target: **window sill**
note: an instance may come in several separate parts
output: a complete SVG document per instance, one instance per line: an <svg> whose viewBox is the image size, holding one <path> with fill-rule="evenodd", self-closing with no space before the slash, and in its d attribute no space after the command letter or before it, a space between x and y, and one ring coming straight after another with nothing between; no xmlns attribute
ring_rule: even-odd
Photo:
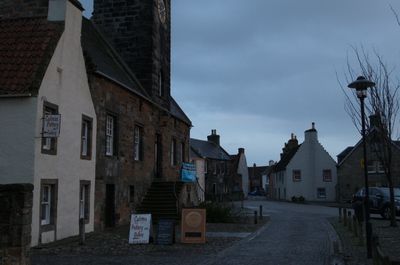
<svg viewBox="0 0 400 265"><path fill-rule="evenodd" d="M41 232L43 232L54 231L55 229L55 225L53 224L48 224L44 225L41 225Z"/></svg>
<svg viewBox="0 0 400 265"><path fill-rule="evenodd" d="M81 160L90 160L93 158L90 156L81 156L83 155L80 156Z"/></svg>

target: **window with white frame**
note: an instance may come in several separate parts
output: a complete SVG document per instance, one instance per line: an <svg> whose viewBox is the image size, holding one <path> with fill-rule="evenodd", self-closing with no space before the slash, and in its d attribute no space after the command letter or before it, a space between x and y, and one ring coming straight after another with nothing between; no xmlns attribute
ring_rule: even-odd
<svg viewBox="0 0 400 265"><path fill-rule="evenodd" d="M83 115L82 118L81 138L81 158L84 159L91 159L92 137L92 118Z"/></svg>
<svg viewBox="0 0 400 265"><path fill-rule="evenodd" d="M324 188L317 188L317 198L321 198L322 199L326 198L326 189Z"/></svg>
<svg viewBox="0 0 400 265"><path fill-rule="evenodd" d="M141 161L143 156L142 137L143 137L142 134L143 130L142 127L136 125L134 128L134 160L137 161Z"/></svg>
<svg viewBox="0 0 400 265"><path fill-rule="evenodd" d="M293 181L296 182L300 182L301 180L301 170L293 170L292 175L293 173Z"/></svg>
<svg viewBox="0 0 400 265"><path fill-rule="evenodd" d="M90 181L81 181L80 184L80 201L79 210L80 208L79 214L79 218L84 219L86 222L87 223L89 222L90 208Z"/></svg>
<svg viewBox="0 0 400 265"><path fill-rule="evenodd" d="M46 225L50 224L51 220L51 208L52 190L51 185L42 185L42 192L41 197L42 195L41 206L41 223L42 225Z"/></svg>
<svg viewBox="0 0 400 265"><path fill-rule="evenodd" d="M55 217L57 209L57 179L42 179L40 189L40 225L44 227L45 230L50 230L54 229Z"/></svg>
<svg viewBox="0 0 400 265"><path fill-rule="evenodd" d="M332 182L332 173L330 169L324 169L323 172L323 181L326 182Z"/></svg>
<svg viewBox="0 0 400 265"><path fill-rule="evenodd" d="M114 154L114 149L115 131L115 117L111 115L107 115L106 118L106 155L109 156L113 156Z"/></svg>
<svg viewBox="0 0 400 265"><path fill-rule="evenodd" d="M367 165L367 170L369 174L381 174L385 172L383 164L378 160L368 160Z"/></svg>

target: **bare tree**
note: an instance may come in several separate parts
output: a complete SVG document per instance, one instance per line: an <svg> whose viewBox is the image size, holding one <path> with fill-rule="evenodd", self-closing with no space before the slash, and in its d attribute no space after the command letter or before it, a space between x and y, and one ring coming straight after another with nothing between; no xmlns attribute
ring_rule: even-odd
<svg viewBox="0 0 400 265"><path fill-rule="evenodd" d="M395 132L397 117L399 110L399 98L398 93L400 85L399 81L393 78L393 69L389 68L377 51L373 51L372 59L362 46L361 48L351 47L356 60L354 69L348 58L347 63L347 72L344 77L347 83L356 79L356 74L361 74L371 81L375 82L376 85L368 90L368 100L365 105L367 116L375 115L374 124L370 124L368 119L365 121L367 126L367 137L370 148L375 154L384 169L384 172L390 192L390 206L391 226L397 226L396 219L396 212L394 196L394 186L392 173L393 171L393 149L394 145L393 140ZM345 107L347 112L357 129L361 132L361 118L359 102L355 93L341 84L342 89L346 99Z"/></svg>

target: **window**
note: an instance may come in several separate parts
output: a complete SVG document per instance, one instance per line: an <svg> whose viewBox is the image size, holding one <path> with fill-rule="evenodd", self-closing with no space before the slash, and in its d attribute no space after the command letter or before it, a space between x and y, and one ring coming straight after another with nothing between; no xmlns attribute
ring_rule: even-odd
<svg viewBox="0 0 400 265"><path fill-rule="evenodd" d="M301 181L301 170L293 170L293 180L294 182L298 182Z"/></svg>
<svg viewBox="0 0 400 265"><path fill-rule="evenodd" d="M41 226L47 228L44 230L53 230L56 218L57 200L57 186L58 180L48 180L42 179L41 182L40 215L40 222Z"/></svg>
<svg viewBox="0 0 400 265"><path fill-rule="evenodd" d="M181 153L180 151L181 157L181 163L185 162L185 143L182 142L181 145Z"/></svg>
<svg viewBox="0 0 400 265"><path fill-rule="evenodd" d="M324 170L323 171L323 181L326 182L332 182L332 173L330 169L326 169Z"/></svg>
<svg viewBox="0 0 400 265"><path fill-rule="evenodd" d="M134 129L134 160L137 161L142 161L143 159L143 131L142 127L138 126L135 126Z"/></svg>
<svg viewBox="0 0 400 265"><path fill-rule="evenodd" d="M81 138L81 158L84 159L91 159L92 150L92 123L93 119L84 115L82 115L82 119Z"/></svg>
<svg viewBox="0 0 400 265"><path fill-rule="evenodd" d="M85 223L89 223L90 211L90 181L86 181L82 180L80 183L80 203L79 207L80 211L79 218L85 220Z"/></svg>
<svg viewBox="0 0 400 265"><path fill-rule="evenodd" d="M172 166L176 165L176 140L174 139L172 139L171 144L171 149L170 153L171 159L171 164Z"/></svg>
<svg viewBox="0 0 400 265"><path fill-rule="evenodd" d="M324 188L318 188L317 191L317 198L326 198L326 189Z"/></svg>
<svg viewBox="0 0 400 265"><path fill-rule="evenodd" d="M107 114L106 119L106 154L107 156L111 156L115 155L116 151L116 141L115 137L116 133L116 119L114 116Z"/></svg>
<svg viewBox="0 0 400 265"><path fill-rule="evenodd" d="M212 190L213 190L213 194L217 194L217 190L216 183L213 183Z"/></svg>
<svg viewBox="0 0 400 265"><path fill-rule="evenodd" d="M134 185L130 185L129 188L129 201L130 203L134 203L135 199L134 197L135 195L135 189Z"/></svg>
<svg viewBox="0 0 400 265"><path fill-rule="evenodd" d="M160 70L159 75L158 77L159 81L158 93L160 97L164 95L163 87L164 79L162 72Z"/></svg>
<svg viewBox="0 0 400 265"><path fill-rule="evenodd" d="M367 167L368 173L373 174L381 174L385 172L384 169L383 165L380 161L374 160L368 160Z"/></svg>
<svg viewBox="0 0 400 265"><path fill-rule="evenodd" d="M41 152L45 154L54 155L58 154L57 153L57 138L55 137L49 138L51 137L42 137L42 145ZM58 114L58 106L49 102L45 101L43 104L43 116L46 115Z"/></svg>

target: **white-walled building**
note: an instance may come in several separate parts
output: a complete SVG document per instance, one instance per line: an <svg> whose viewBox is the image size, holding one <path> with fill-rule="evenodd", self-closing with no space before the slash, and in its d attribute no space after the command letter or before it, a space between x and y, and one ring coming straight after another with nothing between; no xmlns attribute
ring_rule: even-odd
<svg viewBox="0 0 400 265"><path fill-rule="evenodd" d="M274 167L274 191L275 199L290 200L294 197L304 197L306 201L335 201L336 197L336 185L337 181L336 162L324 148L318 140L317 131L313 122L311 129L305 131L305 139L303 143L299 145L296 137L292 134L291 138L285 146L281 155L281 159Z"/></svg>
<svg viewBox="0 0 400 265"><path fill-rule="evenodd" d="M81 46L81 37L82 7L77 0L49 0L48 18L38 17L28 17L5 19L0 20L0 38L2 42L0 50L9 50L7 56L0 55L2 67L0 75L0 121L2 125L0 132L0 184L21 183L32 183L34 187L33 196L31 245L33 246L79 234L79 218L85 218L85 232L93 231L93 224L95 165L96 116L89 88L84 58ZM53 137L46 137L44 124L53 125L54 133ZM57 120L61 121L57 127ZM47 131L52 126L47 126Z"/></svg>

